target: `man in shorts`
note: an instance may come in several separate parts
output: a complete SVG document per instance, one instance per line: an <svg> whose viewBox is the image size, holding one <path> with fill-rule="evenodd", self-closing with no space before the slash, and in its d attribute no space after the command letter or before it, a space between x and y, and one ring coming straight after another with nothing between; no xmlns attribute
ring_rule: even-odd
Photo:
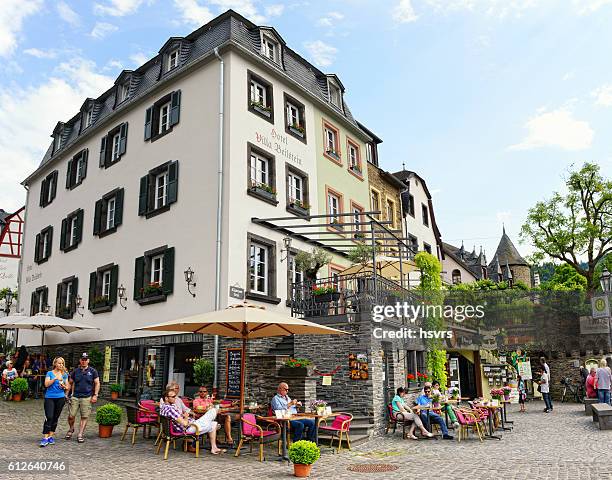
<svg viewBox="0 0 612 480"><path fill-rule="evenodd" d="M89 358L87 353L83 353L80 358L79 366L72 371L69 378L71 395L69 406L69 414L68 418L69 430L64 438L67 440L71 439L74 432L74 425L77 414L80 414L80 419L79 432L77 438L79 443L84 443L84 432L90 415L92 410L92 404L97 402L100 386L100 382L98 373L94 368L89 366Z"/></svg>

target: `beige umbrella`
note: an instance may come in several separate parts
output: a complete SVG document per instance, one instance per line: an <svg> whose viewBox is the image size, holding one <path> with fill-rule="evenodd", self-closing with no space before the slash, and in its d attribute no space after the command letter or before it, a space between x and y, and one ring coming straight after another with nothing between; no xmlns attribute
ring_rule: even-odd
<svg viewBox="0 0 612 480"><path fill-rule="evenodd" d="M346 332L304 320L268 311L264 307L245 303L230 306L223 310L205 313L139 328L134 330L182 332L216 335L242 339L241 372L241 386L244 386L246 344L248 340L267 337L284 336L295 334L322 335L327 334L340 335ZM242 392L240 400L240 415L244 413L244 392Z"/></svg>

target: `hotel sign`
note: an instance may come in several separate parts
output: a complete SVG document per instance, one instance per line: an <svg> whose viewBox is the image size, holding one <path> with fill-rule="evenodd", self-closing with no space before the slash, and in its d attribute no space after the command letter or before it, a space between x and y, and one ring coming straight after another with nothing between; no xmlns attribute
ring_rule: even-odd
<svg viewBox="0 0 612 480"><path fill-rule="evenodd" d="M265 147L277 154L285 158L296 165L302 165L302 158L290 150L289 147L288 136L280 133L273 127L269 135L267 135L257 132L255 134L257 144Z"/></svg>

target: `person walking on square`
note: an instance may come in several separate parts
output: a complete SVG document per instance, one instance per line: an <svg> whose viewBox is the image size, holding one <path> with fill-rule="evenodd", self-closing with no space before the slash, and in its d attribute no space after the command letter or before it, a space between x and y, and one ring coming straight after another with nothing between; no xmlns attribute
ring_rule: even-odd
<svg viewBox="0 0 612 480"><path fill-rule="evenodd" d="M602 359L599 364L599 367L596 371L597 392L597 396L600 403L605 403L609 405L611 404L611 396L612 374L610 367L608 367L605 359Z"/></svg>
<svg viewBox="0 0 612 480"><path fill-rule="evenodd" d="M539 389L545 403L544 413L550 413L552 410L552 405L550 397L550 385L549 376L543 368L540 368L539 371L541 377L539 383Z"/></svg>
<svg viewBox="0 0 612 480"><path fill-rule="evenodd" d="M84 432L90 415L92 410L92 405L97 403L100 386L100 382L98 373L94 368L89 366L89 358L87 353L83 353L80 358L80 365L73 370L69 378L71 397L69 404L69 418L68 416L69 430L64 439L70 440L74 432L74 427L75 419L78 413L80 414L80 421L78 437L77 438L79 443L84 443Z"/></svg>
<svg viewBox="0 0 612 480"><path fill-rule="evenodd" d="M44 405L45 419L43 427L43 437L40 442L40 447L44 447L55 444L54 436L61 413L66 402L66 394L69 387L68 375L66 371L64 358L60 357L56 357L53 361L53 369L47 373L44 382L45 388Z"/></svg>
<svg viewBox="0 0 612 480"><path fill-rule="evenodd" d="M540 358L540 365L543 371L547 375L548 391L549 395L548 396L548 402L547 407L549 411L553 411L553 406L552 399L550 395L550 385L552 384L552 380L551 371L549 366L546 360L546 357L542 356Z"/></svg>

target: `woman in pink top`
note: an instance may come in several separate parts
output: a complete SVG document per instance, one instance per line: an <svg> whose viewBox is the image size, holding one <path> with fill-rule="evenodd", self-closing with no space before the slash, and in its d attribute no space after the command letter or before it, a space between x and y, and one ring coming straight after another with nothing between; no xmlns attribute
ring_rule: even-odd
<svg viewBox="0 0 612 480"><path fill-rule="evenodd" d="M587 398L597 398L597 391L596 372L596 368L591 368L588 376L585 383L585 386Z"/></svg>

